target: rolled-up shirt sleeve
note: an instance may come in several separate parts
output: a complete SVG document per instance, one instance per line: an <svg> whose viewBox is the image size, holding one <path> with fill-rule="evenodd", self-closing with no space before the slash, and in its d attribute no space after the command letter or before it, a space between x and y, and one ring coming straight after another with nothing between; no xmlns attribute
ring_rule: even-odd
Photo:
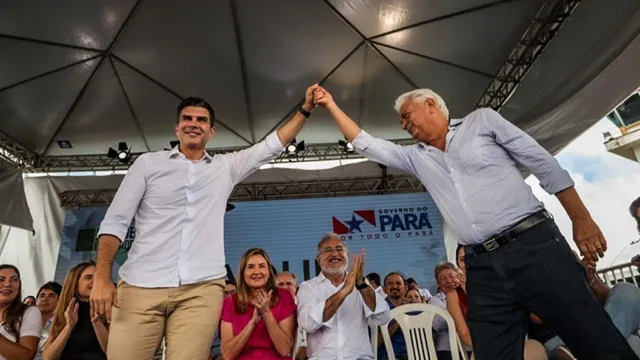
<svg viewBox="0 0 640 360"><path fill-rule="evenodd" d="M376 325L383 325L388 323L391 319L390 314L390 309L388 305L386 300L381 295L374 291L376 298L376 308L372 311L364 302L364 300L360 294L358 294L364 306L364 313L366 318Z"/></svg>
<svg viewBox="0 0 640 360"><path fill-rule="evenodd" d="M301 328L308 333L313 333L324 327L332 328L331 323L333 318L324 323L322 320L326 300L321 300L315 290L310 284L305 282L300 285L297 295L298 323Z"/></svg>
<svg viewBox="0 0 640 360"><path fill-rule="evenodd" d="M115 236L121 241L124 239L141 200L146 190L146 183L147 155L143 155L139 156L129 169L117 191L115 196L105 215L99 229L98 236L107 234Z"/></svg>
<svg viewBox="0 0 640 360"><path fill-rule="evenodd" d="M223 157L229 165L231 179L234 185L239 183L252 173L256 171L259 167L274 159L282 153L285 148L278 137L277 132L273 132L262 141L246 149L239 151L223 155Z"/></svg>
<svg viewBox="0 0 640 360"><path fill-rule="evenodd" d="M365 131L361 130L352 143L357 152L368 159L387 166L397 169L406 173L415 175L415 170L407 152L407 146L399 145L389 141L373 137Z"/></svg>
<svg viewBox="0 0 640 360"><path fill-rule="evenodd" d="M540 182L541 187L550 194L555 194L574 185L574 183L567 171L562 168L554 156L545 149L534 139L515 125L505 119L498 113L491 109L481 109L483 117L494 134L496 142L506 149L513 158L528 169Z"/></svg>

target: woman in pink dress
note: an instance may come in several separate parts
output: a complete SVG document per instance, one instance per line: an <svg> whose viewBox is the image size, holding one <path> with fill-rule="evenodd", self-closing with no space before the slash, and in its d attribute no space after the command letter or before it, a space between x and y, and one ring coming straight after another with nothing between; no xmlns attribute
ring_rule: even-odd
<svg viewBox="0 0 640 360"><path fill-rule="evenodd" d="M296 307L293 297L289 291L277 288L275 282L275 276L268 256L264 250L255 248L247 251L243 256L240 262L237 288L236 293L224 300L221 318L221 353L225 360L261 359L268 360L290 359L294 341L294 336L296 329L295 313Z"/></svg>

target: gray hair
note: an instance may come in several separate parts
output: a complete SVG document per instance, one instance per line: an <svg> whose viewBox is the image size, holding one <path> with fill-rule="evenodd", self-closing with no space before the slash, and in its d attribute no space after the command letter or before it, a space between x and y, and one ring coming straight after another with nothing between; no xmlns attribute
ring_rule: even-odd
<svg viewBox="0 0 640 360"><path fill-rule="evenodd" d="M276 278L282 275L288 275L292 277L295 283L296 281L297 283L297 278L295 274L289 271L281 271L276 277Z"/></svg>
<svg viewBox="0 0 640 360"><path fill-rule="evenodd" d="M324 243L330 240L338 240L344 243L344 242L341 237L337 234L332 232L333 233L327 233L322 237L317 246L317 250L319 251Z"/></svg>
<svg viewBox="0 0 640 360"><path fill-rule="evenodd" d="M423 88L421 89L417 89L403 94L398 97L395 102L394 108L396 112L400 113L401 108L408 100L415 103L423 104L427 99L431 99L435 102L436 106L445 116L445 117L449 118L449 111L443 99L435 92L429 89Z"/></svg>

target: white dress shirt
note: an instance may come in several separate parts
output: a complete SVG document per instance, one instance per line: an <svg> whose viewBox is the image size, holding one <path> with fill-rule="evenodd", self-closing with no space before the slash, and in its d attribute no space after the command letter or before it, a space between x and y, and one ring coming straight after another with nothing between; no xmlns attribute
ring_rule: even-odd
<svg viewBox="0 0 640 360"><path fill-rule="evenodd" d="M390 312L389 307L383 297L376 293L376 307L374 311L370 310L359 291L354 289L345 299L332 318L323 323L323 313L326 300L340 290L345 282L336 287L322 273L316 277L301 284L298 291L298 318L299 324L307 333L307 352L310 359L329 360L333 359L340 360L373 359L373 353L368 333L368 320L377 325L386 324L390 319Z"/></svg>
<svg viewBox="0 0 640 360"><path fill-rule="evenodd" d="M119 273L122 280L135 286L151 288L160 287L172 287L220 278L226 276L224 248L224 217L228 199L235 185L263 165L280 154L284 149L275 131L263 141L249 148L237 152L212 156L206 153L202 159L195 161L188 160L175 146L173 150L142 154L130 168L105 216L98 235L109 234L123 240L135 215L136 236L128 254L128 258Z"/></svg>

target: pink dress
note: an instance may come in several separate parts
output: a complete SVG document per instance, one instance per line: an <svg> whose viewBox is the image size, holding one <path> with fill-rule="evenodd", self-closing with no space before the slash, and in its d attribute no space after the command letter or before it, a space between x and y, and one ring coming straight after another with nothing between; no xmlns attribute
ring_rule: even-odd
<svg viewBox="0 0 640 360"><path fill-rule="evenodd" d="M277 351L269 335L265 322L261 319L256 325L247 342L244 348L237 358L237 360L252 359L277 360L286 359L290 359L290 356L280 356ZM235 305L237 301L237 294L224 299L221 317L221 320L232 324L234 337L241 332L252 318L254 309L253 305L248 305L246 313L240 313L236 312ZM277 323L293 315L295 323L295 316L296 306L293 297L288 290L277 289L279 298L278 302L270 309Z"/></svg>

